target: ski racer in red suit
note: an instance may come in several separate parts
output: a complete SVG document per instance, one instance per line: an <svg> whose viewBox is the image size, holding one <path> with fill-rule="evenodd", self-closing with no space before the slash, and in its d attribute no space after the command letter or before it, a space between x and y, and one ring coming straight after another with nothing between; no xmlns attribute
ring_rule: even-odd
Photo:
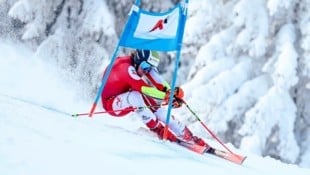
<svg viewBox="0 0 310 175"><path fill-rule="evenodd" d="M161 138L163 137L164 127L163 123L164 123L166 119L167 109L158 104L158 100L162 101L167 104L170 96L170 88L168 83L162 79L158 72L157 68L160 60L157 52L148 50L137 50L129 56L118 57L113 65L109 76L101 95L102 99L103 108L113 116L120 117L134 111L138 114L149 129L157 134ZM193 135L189 129L185 125L174 118L172 115L168 128L168 140L175 142L178 139L176 138L194 142L202 146L208 145L199 137ZM175 89L172 107L175 108L181 107L182 103L178 98L180 99L184 96L184 92L180 87L176 87Z"/></svg>

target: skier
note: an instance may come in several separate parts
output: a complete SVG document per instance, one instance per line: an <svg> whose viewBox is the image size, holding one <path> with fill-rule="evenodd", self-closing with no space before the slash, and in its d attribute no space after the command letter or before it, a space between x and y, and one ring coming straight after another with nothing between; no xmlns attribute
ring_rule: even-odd
<svg viewBox="0 0 310 175"><path fill-rule="evenodd" d="M159 74L157 69L160 59L157 52L148 50L136 50L127 56L118 57L113 65L109 76L101 95L102 99L103 108L113 116L117 117L121 117L133 111L135 111L150 130L154 132L162 139L164 131L164 126L163 124L166 119L167 109L157 102L162 100L163 104L168 104L170 93L170 89L169 85ZM168 126L167 139L175 143L179 139L195 143L202 146L208 146L207 143L200 138L192 134L188 127L179 121L172 116ZM174 92L174 96L172 104L172 108L178 108L182 106L182 99L184 95L182 88L176 87Z"/></svg>

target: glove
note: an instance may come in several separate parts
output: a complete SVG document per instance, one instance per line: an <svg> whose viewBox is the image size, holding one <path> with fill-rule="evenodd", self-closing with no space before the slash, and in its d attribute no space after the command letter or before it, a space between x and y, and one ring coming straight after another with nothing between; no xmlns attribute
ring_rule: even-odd
<svg viewBox="0 0 310 175"><path fill-rule="evenodd" d="M183 102L183 100L178 98L174 98L172 102L172 107L174 108L178 108L182 106Z"/></svg>
<svg viewBox="0 0 310 175"><path fill-rule="evenodd" d="M180 87L176 87L174 91L174 97L180 99L182 99L184 96L184 92L182 88Z"/></svg>
<svg viewBox="0 0 310 175"><path fill-rule="evenodd" d="M184 92L182 88L180 87L176 87L174 91L174 93L172 103L172 107L174 108L178 108L182 106L183 102L182 98L184 97ZM170 93L171 90L168 90L164 99L164 103L162 104L168 104L170 95L171 91Z"/></svg>

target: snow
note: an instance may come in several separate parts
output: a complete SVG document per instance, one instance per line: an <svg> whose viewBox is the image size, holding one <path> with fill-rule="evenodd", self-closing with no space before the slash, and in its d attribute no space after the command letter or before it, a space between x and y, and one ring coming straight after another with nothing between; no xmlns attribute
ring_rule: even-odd
<svg viewBox="0 0 310 175"><path fill-rule="evenodd" d="M82 30L85 35L93 35L96 40L98 40L101 34L101 31L105 31L106 34L111 36L115 34L113 22L114 22L114 17L107 13L105 12L109 11L106 6L104 2L96 1L86 1L85 4L86 9L89 9L84 20L86 22L83 24L83 28Z"/></svg>
<svg viewBox="0 0 310 175"><path fill-rule="evenodd" d="M240 134L247 137L242 139L241 148L248 149L256 150L258 153L262 153L268 144L260 138L265 138L270 135L273 128L278 126L280 128L276 135L273 139L280 143L277 147L279 151L279 155L283 156L287 160L292 161L296 160L299 152L299 148L294 137L293 131L294 127L295 119L294 115L296 112L296 108L288 93L276 87L272 87L265 96L261 98L257 104L251 110L246 113L245 124L240 130ZM273 106L273 108L266 109L264 106ZM268 118L268 120L264 119Z"/></svg>
<svg viewBox="0 0 310 175"><path fill-rule="evenodd" d="M250 59L245 59L244 61L240 63L235 65L231 70L222 71L218 76L210 80L207 84L203 85L201 85L198 87L193 84L193 86L189 85L185 86L187 90L191 89L195 89L196 90L192 92L192 97L195 102L190 101L193 103L205 104L205 103L213 105L218 105L223 102L223 100L228 97L226 96L232 95L234 91L236 91L239 86L251 76L250 70L251 72L252 63ZM207 106L206 108L200 108L199 110L204 113L209 110ZM230 78L233 76L234 77L239 77L238 79L234 79ZM210 68L211 72L212 74L212 68L211 70ZM204 77L206 76L202 75L200 75ZM229 60L228 63L225 64L229 64ZM198 79L194 79L195 81ZM204 94L203 96L200 94Z"/></svg>
<svg viewBox="0 0 310 175"><path fill-rule="evenodd" d="M297 73L297 63L298 55L294 47L294 43L296 39L295 33L294 30L294 26L291 24L287 24L280 30L278 38L278 45L280 52L278 60L276 64L275 63L276 69L276 70L273 76L273 78L276 84L281 87L285 89L288 89L296 84L297 84L298 80Z"/></svg>
<svg viewBox="0 0 310 175"><path fill-rule="evenodd" d="M22 22L26 22L30 21L33 16L29 15L24 15L26 14L30 14L32 12L27 1L18 1L18 2L14 4L14 6L10 9L9 14L11 17L20 19Z"/></svg>
<svg viewBox="0 0 310 175"><path fill-rule="evenodd" d="M269 10L271 15L273 15L280 9L278 8L283 8L288 9L290 6L292 2L291 0L284 1L278 0L269 0L267 4Z"/></svg>
<svg viewBox="0 0 310 175"><path fill-rule="evenodd" d="M266 43L265 39L268 34L268 18L266 10L262 4L262 1L258 0L249 1L245 0L240 0L242 1L238 2L234 9L235 18L234 21L235 26L241 29L241 31L238 35L235 42L237 46L241 46L243 51L249 50L249 55L252 57L259 57L264 55L266 51Z"/></svg>
<svg viewBox="0 0 310 175"><path fill-rule="evenodd" d="M292 164L286 164L269 157L264 158L245 151L232 148L234 151L249 156L242 166L215 157L210 155L202 156L187 150L172 143L159 140L152 134L143 129L143 124L133 115L122 118L114 118L108 115L96 115L92 118L82 116L77 118L70 117L68 114L88 111L92 101L80 98L78 89L73 82L67 80L55 66L37 57L29 50L17 44L1 40L0 45L0 110L0 175L12 175L29 174L33 175L76 174L90 174L94 175L99 174L158 175L159 173L185 175L196 173L221 174L239 175L244 174L250 175L273 174L289 175L294 174L303 175L310 174L310 169L304 169ZM210 144L217 145L213 140L209 140Z"/></svg>

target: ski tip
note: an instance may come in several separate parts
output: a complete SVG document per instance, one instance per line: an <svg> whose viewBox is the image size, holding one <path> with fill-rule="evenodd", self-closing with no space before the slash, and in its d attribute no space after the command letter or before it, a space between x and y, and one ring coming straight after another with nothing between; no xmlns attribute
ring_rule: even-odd
<svg viewBox="0 0 310 175"><path fill-rule="evenodd" d="M234 154L231 158L232 161L236 163L242 165L240 164L244 164L243 163L247 157L246 156L242 156L240 155Z"/></svg>
<svg viewBox="0 0 310 175"><path fill-rule="evenodd" d="M227 152L215 149L214 153L212 153L218 156L223 158L232 162L240 165L243 164L243 163L246 158L246 156L239 155L234 153Z"/></svg>

